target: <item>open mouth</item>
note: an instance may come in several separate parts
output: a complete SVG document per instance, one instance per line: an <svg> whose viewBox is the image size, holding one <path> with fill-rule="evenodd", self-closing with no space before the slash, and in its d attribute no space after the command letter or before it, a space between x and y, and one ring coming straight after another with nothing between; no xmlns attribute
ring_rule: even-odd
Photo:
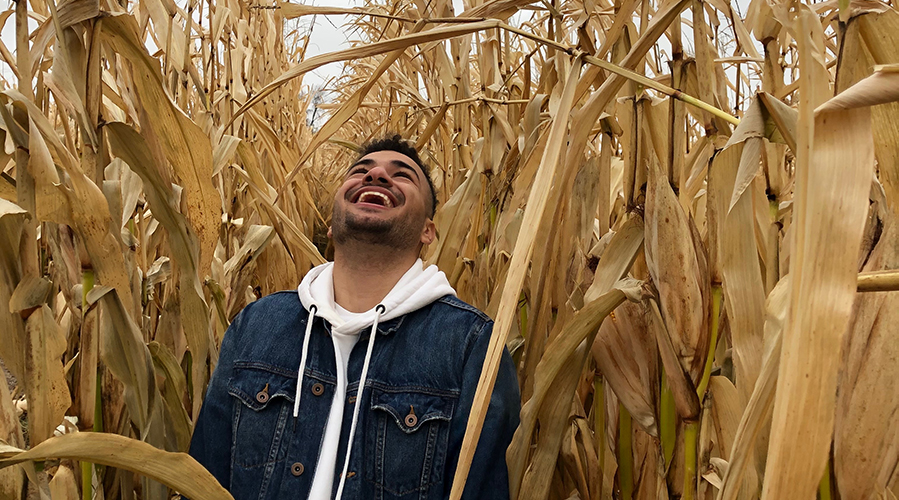
<svg viewBox="0 0 899 500"><path fill-rule="evenodd" d="M367 189L369 190L362 190L355 198L354 203L362 203L376 205L387 208L392 208L395 204L388 195L379 191Z"/></svg>

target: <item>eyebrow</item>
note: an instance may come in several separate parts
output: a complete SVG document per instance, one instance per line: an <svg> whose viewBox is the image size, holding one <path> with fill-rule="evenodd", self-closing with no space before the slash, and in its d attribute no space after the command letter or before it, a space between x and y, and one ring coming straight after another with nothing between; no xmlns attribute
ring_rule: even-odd
<svg viewBox="0 0 899 500"><path fill-rule="evenodd" d="M395 167L411 171L415 176L416 180L420 181L420 177L417 171L411 166L407 163L403 161L399 160L391 160L390 164ZM364 158L359 160L349 167L348 172L352 171L356 166L362 165L369 166L375 163L374 159Z"/></svg>

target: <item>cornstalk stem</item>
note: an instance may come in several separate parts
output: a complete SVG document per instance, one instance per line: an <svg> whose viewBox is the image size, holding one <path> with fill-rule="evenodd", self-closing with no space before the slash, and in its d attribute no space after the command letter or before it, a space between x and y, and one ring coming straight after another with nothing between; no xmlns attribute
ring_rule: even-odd
<svg viewBox="0 0 899 500"><path fill-rule="evenodd" d="M831 472L831 461L832 460L828 459L823 476L822 476L818 491L820 500L831 500L832 496L830 480Z"/></svg>
<svg viewBox="0 0 899 500"><path fill-rule="evenodd" d="M605 426L605 408L603 378L601 374L597 373L594 379L594 420L595 424L594 428L596 448L599 466L599 483L595 488L597 492L594 498L600 498L603 490L603 479L605 448Z"/></svg>
<svg viewBox="0 0 899 500"><path fill-rule="evenodd" d="M708 387L716 349L718 337L720 311L722 296L722 288L720 284L712 285L712 315L710 329L710 337L709 350L700 383L696 390L701 401Z"/></svg>
<svg viewBox="0 0 899 500"><path fill-rule="evenodd" d="M619 441L618 452L619 474L620 500L632 500L633 494L633 463L632 440L632 418L624 405L619 404L620 408L619 419Z"/></svg>
<svg viewBox="0 0 899 500"><path fill-rule="evenodd" d="M673 394L669 385L663 367L660 401L660 436L666 469L669 467L673 459L674 452L676 445L676 433L677 417Z"/></svg>
<svg viewBox="0 0 899 500"><path fill-rule="evenodd" d="M681 500L694 500L697 481L697 448L699 421L690 421L686 422L684 436L684 461L685 465L684 470L684 479L683 492Z"/></svg>
<svg viewBox="0 0 899 500"><path fill-rule="evenodd" d="M93 496L92 492L93 472L93 464L89 462L81 461L82 483L82 500L91 500ZM85 269L82 275L82 323L88 311L88 303L87 298L88 294L95 284L95 276L93 270ZM95 400L94 431L96 432L100 413L102 409L99 396L99 377L97 380L97 396Z"/></svg>
<svg viewBox="0 0 899 500"><path fill-rule="evenodd" d="M885 271L866 272L858 274L858 292L887 291L899 291L899 271L895 270L887 270Z"/></svg>

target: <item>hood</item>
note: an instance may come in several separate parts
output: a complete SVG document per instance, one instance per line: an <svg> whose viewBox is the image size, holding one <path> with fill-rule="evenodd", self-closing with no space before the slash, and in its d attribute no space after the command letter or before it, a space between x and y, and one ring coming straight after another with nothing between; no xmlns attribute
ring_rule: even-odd
<svg viewBox="0 0 899 500"><path fill-rule="evenodd" d="M383 300L377 306L345 322L336 311L333 289L333 263L326 263L315 267L307 273L298 288L298 294L303 306L309 311L297 379L293 416L298 417L301 400L303 382L313 321L315 316L320 316L331 324L333 334L354 334L371 325L371 330L359 382L360 396L365 387L379 322L392 319L414 311L447 294L456 295L443 273L434 264L424 269L419 258L400 279ZM335 499L341 500L349 463L362 397L357 397L355 403L349 434L347 451Z"/></svg>
<svg viewBox="0 0 899 500"><path fill-rule="evenodd" d="M417 310L446 295L456 295L455 291L449 283L444 273L432 264L425 269L419 258L400 279L379 305L383 306L383 313L379 315L374 307L352 321L346 323L336 311L333 287L333 261L315 267L306 274L297 289L300 300L306 311L315 306L315 315L323 318L331 324L333 331L344 334L357 332L373 324L377 315L379 321L387 321Z"/></svg>

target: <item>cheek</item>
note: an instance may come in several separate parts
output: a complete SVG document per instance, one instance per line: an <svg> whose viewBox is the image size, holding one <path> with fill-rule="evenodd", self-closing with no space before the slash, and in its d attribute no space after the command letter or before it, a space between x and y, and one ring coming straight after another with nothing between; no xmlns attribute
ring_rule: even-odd
<svg viewBox="0 0 899 500"><path fill-rule="evenodd" d="M344 199L345 199L347 193L349 189L349 185L348 187L346 183L340 186L335 194L334 201L336 203Z"/></svg>

